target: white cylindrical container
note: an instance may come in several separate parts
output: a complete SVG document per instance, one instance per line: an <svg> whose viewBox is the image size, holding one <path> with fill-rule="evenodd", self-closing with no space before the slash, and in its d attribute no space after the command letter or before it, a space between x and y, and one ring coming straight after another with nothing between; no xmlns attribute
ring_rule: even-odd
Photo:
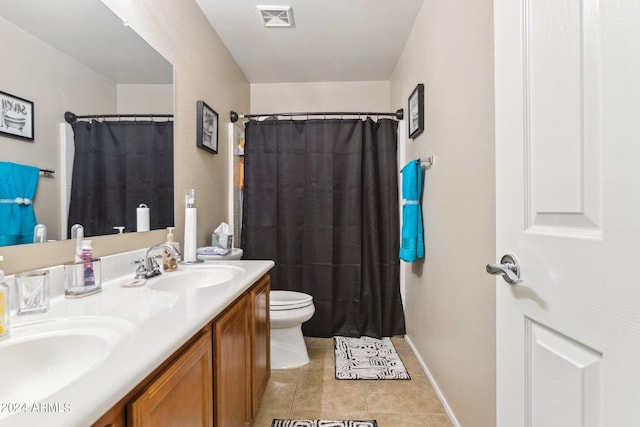
<svg viewBox="0 0 640 427"><path fill-rule="evenodd" d="M149 231L150 229L149 209L146 204L140 204L137 210L137 231L142 232Z"/></svg>
<svg viewBox="0 0 640 427"><path fill-rule="evenodd" d="M187 207L185 211L185 223L184 246L183 258L184 262L196 262L197 250L197 208L191 207Z"/></svg>

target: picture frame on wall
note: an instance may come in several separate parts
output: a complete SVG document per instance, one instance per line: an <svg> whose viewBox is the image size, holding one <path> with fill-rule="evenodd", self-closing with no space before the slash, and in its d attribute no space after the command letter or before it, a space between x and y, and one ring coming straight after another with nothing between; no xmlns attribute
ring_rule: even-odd
<svg viewBox="0 0 640 427"><path fill-rule="evenodd" d="M408 98L408 114L409 138L414 139L423 132L424 128L424 84L418 84Z"/></svg>
<svg viewBox="0 0 640 427"><path fill-rule="evenodd" d="M0 134L7 136L33 141L34 139L34 102L0 91Z"/></svg>
<svg viewBox="0 0 640 427"><path fill-rule="evenodd" d="M218 154L218 138L219 118L218 113L201 100L197 100L197 146L214 154Z"/></svg>

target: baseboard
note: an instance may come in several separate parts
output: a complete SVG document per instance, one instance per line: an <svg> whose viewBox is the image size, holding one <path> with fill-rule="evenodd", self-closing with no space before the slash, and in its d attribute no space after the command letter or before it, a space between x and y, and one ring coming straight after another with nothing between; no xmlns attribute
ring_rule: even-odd
<svg viewBox="0 0 640 427"><path fill-rule="evenodd" d="M454 427L461 427L454 414L451 408L448 404L438 385L433 377L424 361L416 349L411 339L408 335L405 335L405 341L409 346L419 363L425 374L431 383L448 416Z"/></svg>

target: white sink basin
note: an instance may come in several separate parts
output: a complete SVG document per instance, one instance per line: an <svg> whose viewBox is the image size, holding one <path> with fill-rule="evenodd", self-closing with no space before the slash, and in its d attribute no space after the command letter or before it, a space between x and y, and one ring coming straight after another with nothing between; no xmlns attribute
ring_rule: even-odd
<svg viewBox="0 0 640 427"><path fill-rule="evenodd" d="M165 273L159 277L148 279L147 286L152 289L166 291L182 291L203 288L220 285L229 282L234 278L244 272L244 268L226 265L209 265L199 266L190 266L185 269L174 272Z"/></svg>
<svg viewBox="0 0 640 427"><path fill-rule="evenodd" d="M98 367L113 352L132 338L134 331L133 325L127 321L106 317L91 316L62 318L13 326L10 332L10 338L0 342L0 377L4 386L0 387L0 402L36 402L44 399L68 385L94 368ZM12 413L1 412L0 419Z"/></svg>

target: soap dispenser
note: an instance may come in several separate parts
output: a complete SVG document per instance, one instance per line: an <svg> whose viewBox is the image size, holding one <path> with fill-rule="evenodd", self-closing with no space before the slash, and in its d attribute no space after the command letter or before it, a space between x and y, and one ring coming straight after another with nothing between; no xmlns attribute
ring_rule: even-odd
<svg viewBox="0 0 640 427"><path fill-rule="evenodd" d="M163 270L166 272L176 271L178 267L178 260L169 250L165 249L163 251ZM174 227L167 227L168 234L166 243L174 247L180 253L180 247L179 242L176 242L174 238Z"/></svg>
<svg viewBox="0 0 640 427"><path fill-rule="evenodd" d="M0 269L0 339L8 336L9 332L10 299L9 298L9 289L8 285L4 281L4 272ZM0 255L0 261L3 261L3 257Z"/></svg>

